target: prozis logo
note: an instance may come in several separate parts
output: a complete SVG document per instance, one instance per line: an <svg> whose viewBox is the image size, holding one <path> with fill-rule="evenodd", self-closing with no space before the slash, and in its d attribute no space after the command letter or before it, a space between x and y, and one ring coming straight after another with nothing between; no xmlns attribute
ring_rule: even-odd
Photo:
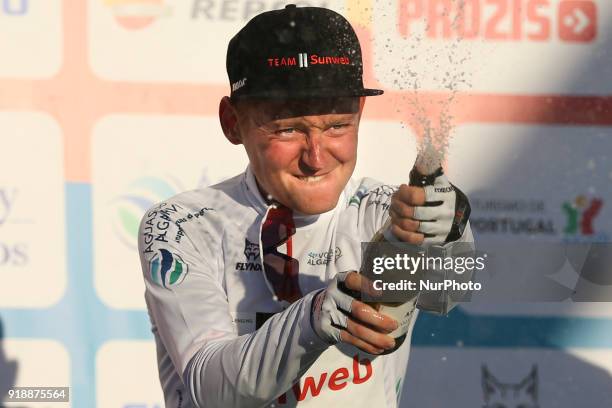
<svg viewBox="0 0 612 408"><path fill-rule="evenodd" d="M339 391L346 388L350 389L352 385L358 385L366 382L371 379L373 372L371 362L368 358L360 359L358 354L354 354L352 361L352 367L341 367L330 373L324 371L317 379L313 376L305 376L297 383L293 385L291 390L277 398L278 405L288 404L288 400L302 401L320 396L321 392Z"/></svg>
<svg viewBox="0 0 612 408"><path fill-rule="evenodd" d="M462 38L467 40L474 39L482 39L494 41L540 42L558 39L565 42L586 43L594 41L597 35L597 8L595 2L591 0L576 1L572 0L553 1L549 0L452 0L443 1L435 0L399 0L398 27L401 36L408 37L417 34L415 26L424 21L427 23L423 33L426 38L440 40Z"/></svg>
<svg viewBox="0 0 612 408"><path fill-rule="evenodd" d="M118 24L127 29L132 30L142 29L152 24L158 18L168 16L172 13L170 7L166 5L164 0L104 0L104 4L108 7L115 18Z"/></svg>
<svg viewBox="0 0 612 408"><path fill-rule="evenodd" d="M571 1L567 0L561 2L559 6L558 17L559 36L561 40L571 42L591 42L596 38L597 32L597 11L596 4L591 1Z"/></svg>
<svg viewBox="0 0 612 408"><path fill-rule="evenodd" d="M565 234L572 235L580 234L587 236L596 234L593 226L594 220L600 212L604 202L599 198L594 198L588 199L584 196L578 196L572 203L568 202L564 202L562 205L562 209L566 217L566 224L564 230Z"/></svg>

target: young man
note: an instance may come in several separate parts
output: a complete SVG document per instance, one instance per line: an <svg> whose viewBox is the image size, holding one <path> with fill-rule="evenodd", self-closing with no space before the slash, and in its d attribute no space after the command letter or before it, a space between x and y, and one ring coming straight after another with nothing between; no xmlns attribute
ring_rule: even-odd
<svg viewBox="0 0 612 408"><path fill-rule="evenodd" d="M356 161L358 127L366 96L380 95L382 91L363 88L361 53L357 38L349 23L339 14L323 8L299 8L292 6L255 16L230 42L226 60L232 95L221 100L219 112L222 131L231 143L244 145L250 164L244 173L214 186L182 193L152 208L142 219L139 246L146 287L146 299L157 346L159 371L167 407L347 406L396 407L409 353L410 334L417 312L411 314L406 340L393 354L379 355L396 346L392 333L399 323L349 295L360 289L362 276L354 272L361 267L360 243L371 239L390 217L392 221L387 233L407 243L448 246L455 212L456 193L443 175L435 179L441 189L401 186L398 190L370 179L351 180ZM468 227L460 240L471 240Z"/></svg>

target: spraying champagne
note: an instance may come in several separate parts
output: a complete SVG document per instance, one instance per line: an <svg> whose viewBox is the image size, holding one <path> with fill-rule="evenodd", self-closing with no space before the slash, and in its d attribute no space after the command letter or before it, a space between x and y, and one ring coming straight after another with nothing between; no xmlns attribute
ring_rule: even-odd
<svg viewBox="0 0 612 408"><path fill-rule="evenodd" d="M419 230L424 236L423 243L419 246L400 242L391 231L391 217L374 236L364 251L364 260L361 271L371 282L382 277L371 270L372 260L377 257L392 258L397 255L399 248L410 257L423 257L430 246L440 246L460 238L466 226L470 213L470 207L466 196L448 181L438 160L430 154L420 154L410 174L409 185L424 188L426 200L425 205L415 207L414 219L419 221ZM414 282L413 290L403 290L401 299L386 300L384 294L379 301L364 301L380 312L397 320L398 328L389 335L395 339L395 347L382 353L388 354L398 349L406 339L415 309L418 305L419 298L418 281L424 278L424 268L406 274L406 270L392 269L384 271L386 277L395 281L406 280Z"/></svg>

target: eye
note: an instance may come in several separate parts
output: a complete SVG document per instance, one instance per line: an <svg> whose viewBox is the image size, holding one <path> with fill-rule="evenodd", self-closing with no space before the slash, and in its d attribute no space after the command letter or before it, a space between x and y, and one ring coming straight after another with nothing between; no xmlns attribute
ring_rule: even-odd
<svg viewBox="0 0 612 408"><path fill-rule="evenodd" d="M342 129L348 126L348 124L346 123L338 123L336 124L331 125L331 126L332 129L337 130Z"/></svg>
<svg viewBox="0 0 612 408"><path fill-rule="evenodd" d="M288 128L284 128L276 130L274 133L281 136L284 135L291 135L295 133L297 129L289 127Z"/></svg>

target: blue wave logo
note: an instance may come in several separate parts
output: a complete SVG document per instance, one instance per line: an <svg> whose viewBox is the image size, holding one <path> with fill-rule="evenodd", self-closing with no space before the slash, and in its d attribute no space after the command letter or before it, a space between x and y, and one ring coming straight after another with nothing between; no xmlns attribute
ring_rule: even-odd
<svg viewBox="0 0 612 408"><path fill-rule="evenodd" d="M149 262L150 271L152 281L161 286L167 288L180 284L185 277L188 271L188 265L183 261L181 257L161 247Z"/></svg>

